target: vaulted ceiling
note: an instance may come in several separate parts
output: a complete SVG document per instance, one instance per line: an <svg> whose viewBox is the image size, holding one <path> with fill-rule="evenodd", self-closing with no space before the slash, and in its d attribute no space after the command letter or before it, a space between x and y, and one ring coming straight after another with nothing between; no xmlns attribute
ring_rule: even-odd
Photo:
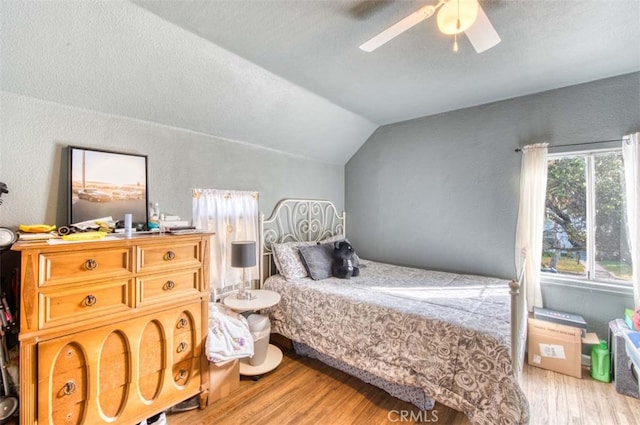
<svg viewBox="0 0 640 425"><path fill-rule="evenodd" d="M370 53L360 51L358 45L426 4L436 4L438 0L400 1L303 0L299 1L179 1L137 0L136 4L278 75L378 124L385 124L632 72L640 69L640 1L636 0L479 0L502 40L501 44L481 54L476 53L466 37L461 37L459 52L452 52L453 38L438 32L435 15Z"/></svg>
<svg viewBox="0 0 640 425"><path fill-rule="evenodd" d="M369 54L357 48L363 42L433 0L409 1L297 0L216 0L56 1L0 0L0 88L4 91L91 110L153 122L320 161L345 164L378 126L623 74L640 71L640 0L478 0L503 41L495 47L478 55L464 36L459 38L460 51L452 52L453 39L439 33L433 16Z"/></svg>

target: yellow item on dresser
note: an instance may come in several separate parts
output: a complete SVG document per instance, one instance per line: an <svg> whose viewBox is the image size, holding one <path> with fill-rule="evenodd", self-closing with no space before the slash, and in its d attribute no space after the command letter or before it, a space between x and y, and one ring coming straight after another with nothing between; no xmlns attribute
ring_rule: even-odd
<svg viewBox="0 0 640 425"><path fill-rule="evenodd" d="M100 239L104 238L107 234L106 232L98 231L90 231L86 232L74 233L61 236L63 240L72 241L83 241Z"/></svg>
<svg viewBox="0 0 640 425"><path fill-rule="evenodd" d="M56 229L56 225L37 224L34 224L30 225L20 225L19 228L20 231L30 233L47 233L52 231Z"/></svg>

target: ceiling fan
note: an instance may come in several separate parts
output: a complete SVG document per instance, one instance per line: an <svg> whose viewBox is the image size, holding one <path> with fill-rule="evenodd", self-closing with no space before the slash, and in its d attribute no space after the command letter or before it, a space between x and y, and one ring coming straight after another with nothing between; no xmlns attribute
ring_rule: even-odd
<svg viewBox="0 0 640 425"><path fill-rule="evenodd" d="M375 36L358 47L365 52L371 52L414 26L432 16L438 11L437 18L438 27L442 33L455 36L454 47L454 51L458 50L456 35L464 31L477 53L481 53L498 44L501 40L498 34L481 7L477 0L439 0L436 5L426 5Z"/></svg>

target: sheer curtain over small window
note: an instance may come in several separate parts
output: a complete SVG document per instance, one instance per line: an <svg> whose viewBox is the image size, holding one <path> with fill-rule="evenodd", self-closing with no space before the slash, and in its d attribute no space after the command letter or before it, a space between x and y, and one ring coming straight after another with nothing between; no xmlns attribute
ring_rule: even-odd
<svg viewBox="0 0 640 425"><path fill-rule="evenodd" d="M632 279L633 283L635 304L640 306L640 169L640 148L639 144L640 132L623 137L622 149L625 183L627 226L632 263Z"/></svg>
<svg viewBox="0 0 640 425"><path fill-rule="evenodd" d="M545 217L545 207L547 176L547 143L541 143L526 146L522 148L523 155L522 160L520 182L520 199L516 235L515 252L516 270L519 277L524 269L525 277L525 285L527 306L530 311L535 307L543 307L540 283L540 268L542 252L543 232Z"/></svg>
<svg viewBox="0 0 640 425"><path fill-rule="evenodd" d="M216 299L216 295L224 291L234 289L242 279L242 269L231 267L231 241L258 241L258 219L259 209L257 192L220 190L214 189L193 189L192 193L193 201L193 225L198 229L215 233L211 247L210 284L212 299ZM258 278L258 267L246 268L246 277L249 281Z"/></svg>

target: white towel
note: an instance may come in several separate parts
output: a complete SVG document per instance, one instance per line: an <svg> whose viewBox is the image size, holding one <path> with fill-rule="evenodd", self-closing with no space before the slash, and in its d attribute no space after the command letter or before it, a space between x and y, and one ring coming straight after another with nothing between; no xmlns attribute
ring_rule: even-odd
<svg viewBox="0 0 640 425"><path fill-rule="evenodd" d="M253 339L247 321L245 317L234 312L221 304L215 303L209 303L208 334L205 347L207 357L209 361L214 362L224 361L237 358L252 357L254 353L254 348Z"/></svg>

